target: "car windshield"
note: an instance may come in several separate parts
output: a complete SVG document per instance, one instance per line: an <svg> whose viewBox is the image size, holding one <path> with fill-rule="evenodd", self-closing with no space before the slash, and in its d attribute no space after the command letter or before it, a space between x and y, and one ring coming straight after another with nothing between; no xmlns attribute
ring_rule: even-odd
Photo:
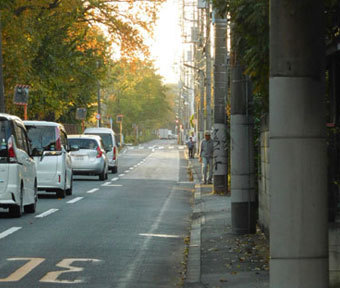
<svg viewBox="0 0 340 288"><path fill-rule="evenodd" d="M95 140L90 139L72 138L70 139L68 139L69 146L78 146L80 150L81 149L88 149L93 150L97 149L98 144L97 143Z"/></svg>
<svg viewBox="0 0 340 288"><path fill-rule="evenodd" d="M44 126L26 125L27 130L29 139L30 139L32 147L32 155L35 156L41 156L44 151L56 151L56 142L57 138L56 131L56 127L52 126Z"/></svg>
<svg viewBox="0 0 340 288"><path fill-rule="evenodd" d="M11 134L10 131L10 127L9 123L7 119L0 119L0 163L7 162L8 152L7 147L8 149L7 142L8 144L8 139Z"/></svg>
<svg viewBox="0 0 340 288"><path fill-rule="evenodd" d="M100 136L102 139L104 146L106 150L111 149L113 146L111 134L105 133L88 133L86 134L96 135Z"/></svg>

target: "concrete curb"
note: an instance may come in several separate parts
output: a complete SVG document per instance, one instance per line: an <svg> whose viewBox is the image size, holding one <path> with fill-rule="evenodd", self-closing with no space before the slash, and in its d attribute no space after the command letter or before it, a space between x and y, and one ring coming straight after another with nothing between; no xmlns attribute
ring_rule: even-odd
<svg viewBox="0 0 340 288"><path fill-rule="evenodd" d="M191 161L188 158L188 168L193 172L195 185L194 202L191 231L190 236L189 252L188 255L186 281L185 279L184 287L198 287L204 287L201 283L200 278L201 280L201 231L202 217L201 188L199 184L197 175L194 169L193 169Z"/></svg>

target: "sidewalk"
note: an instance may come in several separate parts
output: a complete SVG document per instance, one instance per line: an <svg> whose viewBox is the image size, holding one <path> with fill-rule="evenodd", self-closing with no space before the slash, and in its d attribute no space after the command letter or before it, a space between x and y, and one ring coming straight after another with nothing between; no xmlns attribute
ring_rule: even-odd
<svg viewBox="0 0 340 288"><path fill-rule="evenodd" d="M260 288L269 287L269 252L268 241L260 231L254 235L233 235L231 228L230 196L213 195L212 191L213 185L200 185L201 178L200 165L198 159L188 159L188 165L193 174L195 183L195 192L193 214L193 218L187 268L187 276L184 284L184 288L197 288L201 287L216 288L230 287L234 288L238 287L247 288Z"/></svg>

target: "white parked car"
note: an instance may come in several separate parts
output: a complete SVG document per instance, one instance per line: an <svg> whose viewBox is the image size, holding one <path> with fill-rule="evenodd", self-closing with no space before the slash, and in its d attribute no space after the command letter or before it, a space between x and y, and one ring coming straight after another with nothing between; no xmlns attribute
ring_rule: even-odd
<svg viewBox="0 0 340 288"><path fill-rule="evenodd" d="M75 152L71 152L73 175L98 175L100 180L106 180L108 177L108 160L107 155L105 151L104 145L100 136L94 135L69 135L68 140L69 145Z"/></svg>
<svg viewBox="0 0 340 288"><path fill-rule="evenodd" d="M109 163L109 168L113 173L117 173L118 169L118 147L115 138L115 134L112 129L100 127L101 128L86 128L84 132L85 135L97 135L101 137L106 151Z"/></svg>
<svg viewBox="0 0 340 288"><path fill-rule="evenodd" d="M58 198L63 198L67 195L72 195L72 189L73 185L72 174L71 157L69 153L69 149L67 139L67 135L63 125L54 122L42 121L24 121L32 147L32 154L36 163L38 184L38 190L44 190L47 192L56 192Z"/></svg>
<svg viewBox="0 0 340 288"><path fill-rule="evenodd" d="M34 213L36 209L37 198L37 177L35 164L33 159L31 156L31 149L25 126L22 120L16 116L5 114L0 114L0 207L4 208L8 208L10 213L15 217L21 217L23 210L27 213Z"/></svg>

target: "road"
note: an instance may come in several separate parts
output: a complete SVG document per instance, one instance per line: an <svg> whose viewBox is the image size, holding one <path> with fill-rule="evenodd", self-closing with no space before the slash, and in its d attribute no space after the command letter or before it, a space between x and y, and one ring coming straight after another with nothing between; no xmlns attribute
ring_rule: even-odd
<svg viewBox="0 0 340 288"><path fill-rule="evenodd" d="M36 214L25 214L20 218L10 218L4 209L0 211L0 287L96 287L100 288L111 287L123 288L134 287L144 288L161 287L178 287L181 279L185 248L185 239L189 234L191 210L192 183L188 182L185 159L183 157L183 147L177 145L171 140L156 140L140 146L126 148L119 154L119 169L117 174L110 174L108 181L99 181L98 177L74 176L73 195L59 200L53 193L40 193Z"/></svg>

